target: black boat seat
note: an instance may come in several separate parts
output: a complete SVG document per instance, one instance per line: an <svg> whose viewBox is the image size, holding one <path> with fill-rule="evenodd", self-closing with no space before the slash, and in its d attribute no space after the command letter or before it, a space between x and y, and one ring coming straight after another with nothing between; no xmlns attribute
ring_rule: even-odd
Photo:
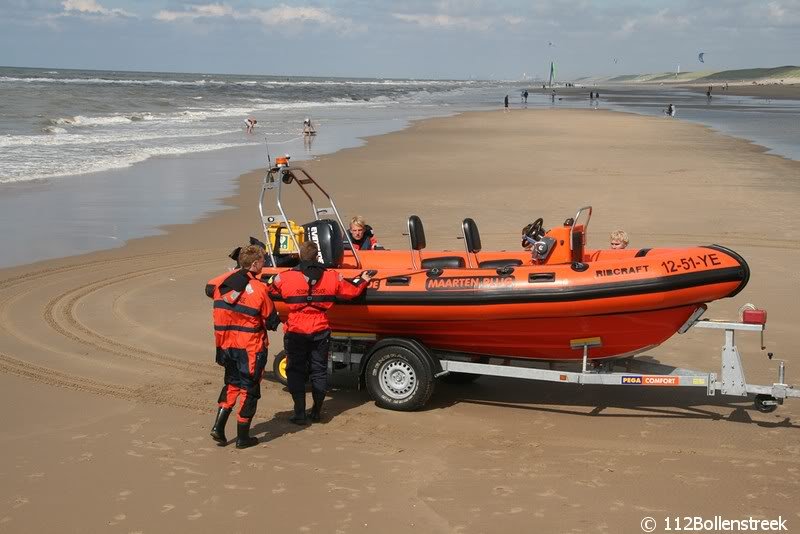
<svg viewBox="0 0 800 534"><path fill-rule="evenodd" d="M442 257L427 258L422 260L421 264L423 269L442 268L464 268L466 265L464 258L459 256L446 256Z"/></svg>
<svg viewBox="0 0 800 534"><path fill-rule="evenodd" d="M479 268L500 268L508 266L519 266L523 265L523 261L519 259L507 258L509 259L500 259L488 260L479 262Z"/></svg>

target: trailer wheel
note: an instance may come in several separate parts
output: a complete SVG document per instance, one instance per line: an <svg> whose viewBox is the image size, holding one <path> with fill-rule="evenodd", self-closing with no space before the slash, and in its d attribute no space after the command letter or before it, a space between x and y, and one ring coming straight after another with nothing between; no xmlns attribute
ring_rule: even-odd
<svg viewBox="0 0 800 534"><path fill-rule="evenodd" d="M421 408L428 400L433 393L434 385L433 373L427 359L406 348L398 346L387 346L377 350L372 356L367 364L366 373L366 380L367 388L371 396L380 407L400 411L412 411Z"/></svg>
<svg viewBox="0 0 800 534"><path fill-rule="evenodd" d="M755 408L760 412L765 413L770 413L776 410L778 406L777 403L777 399L769 395L763 394L759 394L755 396L754 404Z"/></svg>
<svg viewBox="0 0 800 534"><path fill-rule="evenodd" d="M284 386L288 385L288 378L286 372L287 356L285 350L282 350L274 356L273 365L273 372L277 381L284 385Z"/></svg>
<svg viewBox="0 0 800 534"><path fill-rule="evenodd" d="M439 380L445 383L457 385L462 385L471 383L481 377L477 374L465 373L456 373L452 372L448 374L440 377Z"/></svg>

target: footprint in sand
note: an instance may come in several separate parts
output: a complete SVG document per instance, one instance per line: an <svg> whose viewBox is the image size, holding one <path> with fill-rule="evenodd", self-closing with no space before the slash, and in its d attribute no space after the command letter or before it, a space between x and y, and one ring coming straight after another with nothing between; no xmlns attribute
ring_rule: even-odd
<svg viewBox="0 0 800 534"><path fill-rule="evenodd" d="M166 513L172 511L175 507L175 505L169 504L166 504L162 505L161 513Z"/></svg>
<svg viewBox="0 0 800 534"><path fill-rule="evenodd" d="M257 489L255 487L241 486L236 485L232 484L226 484L223 486L225 489L232 490L253 490Z"/></svg>
<svg viewBox="0 0 800 534"><path fill-rule="evenodd" d="M549 489L544 492L535 494L541 497L554 497L560 499L565 499L567 498L557 494L555 490L551 489Z"/></svg>
<svg viewBox="0 0 800 534"><path fill-rule="evenodd" d="M123 501L127 500L127 497L131 495L133 491L129 490L124 490L120 492L119 492L116 500L119 501Z"/></svg>
<svg viewBox="0 0 800 534"><path fill-rule="evenodd" d="M250 513L249 512L242 510L237 510L234 512L234 516L238 518L241 518L246 516Z"/></svg>
<svg viewBox="0 0 800 534"><path fill-rule="evenodd" d="M274 494L279 494L285 492L286 490L285 486L283 484L279 484L277 487L272 489L271 492Z"/></svg>
<svg viewBox="0 0 800 534"><path fill-rule="evenodd" d="M150 422L150 418L142 418L137 423L133 423L125 426L123 428L124 431L132 434L138 432L142 428L144 424Z"/></svg>
<svg viewBox="0 0 800 534"><path fill-rule="evenodd" d="M19 497L14 500L13 509L19 508L29 503L31 501L26 497Z"/></svg>
<svg viewBox="0 0 800 534"><path fill-rule="evenodd" d="M492 493L499 496L505 497L514 493L514 491L512 488L505 486L498 486L493 488Z"/></svg>
<svg viewBox="0 0 800 534"><path fill-rule="evenodd" d="M202 517L204 515L199 510L195 509L192 514L186 516L188 520L196 520Z"/></svg>
<svg viewBox="0 0 800 534"><path fill-rule="evenodd" d="M126 515L121 513L114 516L111 521L108 521L107 525L111 526L115 525L122 521L126 520Z"/></svg>
<svg viewBox="0 0 800 534"><path fill-rule="evenodd" d="M132 442L135 447L151 450L157 450L164 451L173 450L173 448L168 445L164 443L154 442L146 442L139 440L135 440Z"/></svg>
<svg viewBox="0 0 800 534"><path fill-rule="evenodd" d="M45 475L45 473L41 472L37 472L39 473L33 473L26 476L30 479L34 479L34 480L43 478Z"/></svg>

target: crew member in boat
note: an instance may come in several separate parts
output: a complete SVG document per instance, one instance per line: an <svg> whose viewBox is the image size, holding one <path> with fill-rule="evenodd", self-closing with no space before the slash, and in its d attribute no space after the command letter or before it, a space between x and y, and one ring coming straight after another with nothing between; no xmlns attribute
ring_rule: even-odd
<svg viewBox="0 0 800 534"><path fill-rule="evenodd" d="M619 229L614 231L610 234L610 249L624 249L628 246L629 240L628 234L623 230Z"/></svg>
<svg viewBox="0 0 800 534"><path fill-rule="evenodd" d="M383 248L378 242L374 234L371 226L366 223L365 219L362 216L358 215L352 218L349 226L348 233L355 249L358 250L374 250Z"/></svg>
<svg viewBox="0 0 800 534"><path fill-rule="evenodd" d="M288 387L294 401L294 412L290 419L294 424L305 425L310 420L315 423L321 419L321 411L327 388L327 369L329 346L331 332L326 312L334 305L336 299L352 299L362 294L366 289L371 277L367 272L354 279L346 279L335 271L327 269L317 262L318 246L312 241L306 241L300 244L300 262L297 267L280 273L274 277L269 287L270 295L282 298L290 310L284 326L284 346L287 356L287 371ZM313 403L310 413L306 414L306 399L305 386L310 373Z"/></svg>

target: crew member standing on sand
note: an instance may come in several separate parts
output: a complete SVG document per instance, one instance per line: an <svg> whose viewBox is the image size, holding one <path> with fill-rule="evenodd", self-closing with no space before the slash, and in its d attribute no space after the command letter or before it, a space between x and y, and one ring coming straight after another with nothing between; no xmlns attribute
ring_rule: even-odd
<svg viewBox="0 0 800 534"><path fill-rule="evenodd" d="M331 332L326 313L334 304L337 298L350 299L357 297L365 291L371 277L366 273L352 280L345 280L337 271L328 270L317 262L318 246L312 241L306 241L300 244L300 262L297 267L280 273L274 277L269 289L271 295L282 298L289 308L288 317L284 326L284 346L287 356L287 371L288 387L294 401L294 412L289 421L299 425L307 424L305 384L310 372L312 388L313 406L308 416L314 422L320 421L322 406L327 390L327 367L330 336Z"/></svg>
<svg viewBox="0 0 800 534"><path fill-rule="evenodd" d="M280 321L273 304L268 295L267 286L257 278L264 265L264 249L257 245L250 245L239 250L238 261L242 268L209 281L206 290L214 299L213 315L216 346L216 362L225 368L224 384L218 400L219 409L211 433L213 439L223 445L227 444L225 425L234 406L239 399L236 448L241 449L258 444L258 439L249 435L252 419L255 414L260 393L260 384L267 359L268 340L265 329L276 330Z"/></svg>

